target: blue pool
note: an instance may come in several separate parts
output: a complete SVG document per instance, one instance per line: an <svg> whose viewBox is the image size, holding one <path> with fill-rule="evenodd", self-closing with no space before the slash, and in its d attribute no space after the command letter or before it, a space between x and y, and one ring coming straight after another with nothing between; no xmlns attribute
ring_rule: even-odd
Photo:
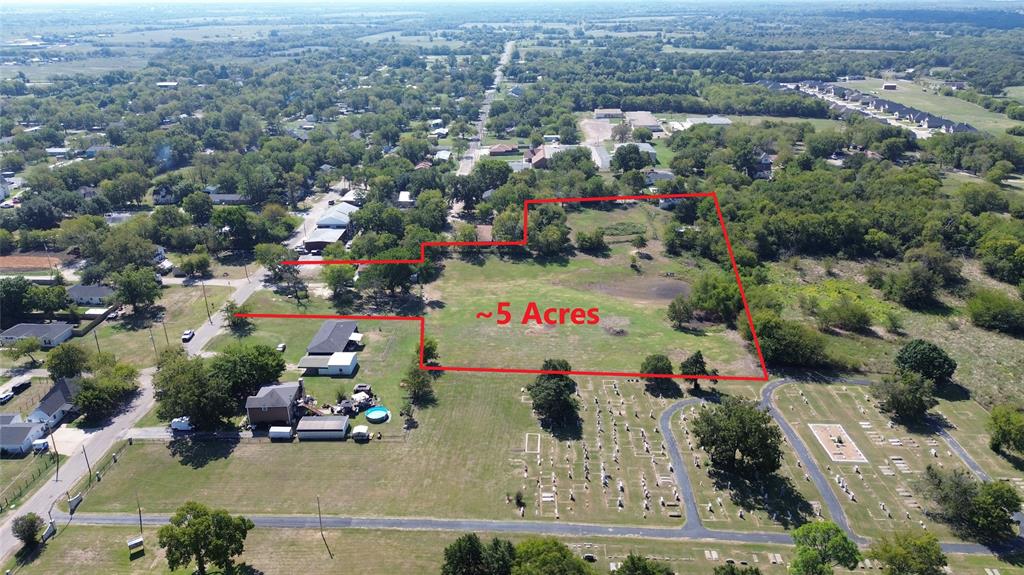
<svg viewBox="0 0 1024 575"><path fill-rule="evenodd" d="M390 417L390 412L385 406L376 406L369 409L365 412L365 416L368 422L376 424L388 421Z"/></svg>

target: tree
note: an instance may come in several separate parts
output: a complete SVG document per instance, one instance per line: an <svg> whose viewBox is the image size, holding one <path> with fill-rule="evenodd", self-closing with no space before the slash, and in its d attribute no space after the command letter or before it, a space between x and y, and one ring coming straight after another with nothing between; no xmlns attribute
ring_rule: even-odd
<svg viewBox="0 0 1024 575"><path fill-rule="evenodd" d="M158 404L157 414L162 419L169 420L177 417L186 416L190 418L190 423L198 429L211 429L217 427L223 420L236 412L237 403L233 397L228 383L221 378L210 378L202 358L189 358L181 347L166 351L160 357L154 383L155 393Z"/></svg>
<svg viewBox="0 0 1024 575"><path fill-rule="evenodd" d="M423 364L431 364L439 358L438 347L437 341L433 338L425 336L423 344Z"/></svg>
<svg viewBox="0 0 1024 575"><path fill-rule="evenodd" d="M709 370L704 359L701 351L697 350L680 364L680 373L687 375L717 375L717 370ZM694 388L700 389L699 379L692 379Z"/></svg>
<svg viewBox="0 0 1024 575"><path fill-rule="evenodd" d="M30 512L15 519L12 524L12 532L16 538L20 540L26 548L34 548L39 542L39 534L44 526L44 521L39 515Z"/></svg>
<svg viewBox="0 0 1024 575"><path fill-rule="evenodd" d="M879 402L879 406L882 411L891 414L897 419L905 421L919 421L925 418L929 409L939 403L934 397L934 382L919 373L900 369L896 374L884 377L881 381L872 384L871 391Z"/></svg>
<svg viewBox="0 0 1024 575"><path fill-rule="evenodd" d="M193 224L200 226L206 225L209 222L214 210L212 198L207 194L202 192L194 192L183 199L181 204L184 211L191 217Z"/></svg>
<svg viewBox="0 0 1024 575"><path fill-rule="evenodd" d="M111 280L116 289L115 296L118 301L132 306L134 310L150 306L157 300L160 294L160 286L152 269L147 267L130 266L125 269L111 274Z"/></svg>
<svg viewBox="0 0 1024 575"><path fill-rule="evenodd" d="M248 532L254 528L253 521L241 516L233 517L224 509L211 509L197 502L190 501L179 507L171 518L169 524L161 527L158 533L159 546L166 550L168 565L171 570L186 567L194 561L198 575L206 575L207 562L225 571L231 571L233 566L233 557L242 553Z"/></svg>
<svg viewBox="0 0 1024 575"><path fill-rule="evenodd" d="M41 341L35 337L26 337L18 340L7 348L5 352L13 361L18 361L23 357L28 356L33 366L39 362L32 354L41 350L42 346Z"/></svg>
<svg viewBox="0 0 1024 575"><path fill-rule="evenodd" d="M947 560L935 535L926 531L898 531L889 536L885 535L873 541L866 556L884 564L884 575L943 575Z"/></svg>
<svg viewBox="0 0 1024 575"><path fill-rule="evenodd" d="M577 247L582 251L587 253L598 254L608 251L608 246L605 241L603 229L598 228L590 232L582 231L577 232L576 239Z"/></svg>
<svg viewBox="0 0 1024 575"><path fill-rule="evenodd" d="M839 565L851 570L856 568L861 559L861 555L855 543L832 521L819 521L805 524L795 530L792 535L796 547L794 559L790 566L790 572L794 575L832 575L834 566Z"/></svg>
<svg viewBox="0 0 1024 575"><path fill-rule="evenodd" d="M642 126L632 129L632 135L633 139L639 142L649 142L653 137L652 131L648 128Z"/></svg>
<svg viewBox="0 0 1024 575"><path fill-rule="evenodd" d="M721 272L710 272L702 275L694 288L690 298L691 303L694 308L703 311L706 315L719 321L730 322L734 321L738 312L742 309L742 300L735 279Z"/></svg>
<svg viewBox="0 0 1024 575"><path fill-rule="evenodd" d="M225 382L230 393L239 400L254 394L262 387L276 383L286 366L282 355L269 345L234 342L208 362L210 377Z"/></svg>
<svg viewBox="0 0 1024 575"><path fill-rule="evenodd" d="M420 369L418 362L414 360L407 369L404 378L405 387L409 398L413 405L420 406L432 402L434 395L432 384L432 379L427 371Z"/></svg>
<svg viewBox="0 0 1024 575"><path fill-rule="evenodd" d="M23 276L8 277L0 278L0 308L5 316L4 321L6 322L16 318L20 317L30 311L28 304L28 294L33 284Z"/></svg>
<svg viewBox="0 0 1024 575"><path fill-rule="evenodd" d="M554 426L574 423L579 420L578 409L578 404L574 396L577 384L572 378L564 374L539 374L531 384L527 385L527 391L531 398L534 411L543 423ZM547 359L543 362L542 369L549 371L572 371L569 362L563 359Z"/></svg>
<svg viewBox="0 0 1024 575"><path fill-rule="evenodd" d="M674 571L667 565L647 558L641 555L630 552L615 572L618 575L673 575Z"/></svg>
<svg viewBox="0 0 1024 575"><path fill-rule="evenodd" d="M138 389L139 370L130 364L117 363L107 354L97 354L90 361L91 376L83 378L79 385L79 390L74 399L74 404L85 422L98 423L115 414Z"/></svg>
<svg viewBox="0 0 1024 575"><path fill-rule="evenodd" d="M253 323L251 319L247 317L241 317L236 314L245 314L250 313L250 306L245 303L239 304L234 301L229 299L226 303L223 309L225 320L225 325L235 336L242 336L247 334L253 330Z"/></svg>
<svg viewBox="0 0 1024 575"><path fill-rule="evenodd" d="M516 575L545 575L549 574L568 575L592 575L593 571L582 559L575 554L563 543L552 537L530 537L519 543L515 549L515 562L512 572Z"/></svg>
<svg viewBox="0 0 1024 575"><path fill-rule="evenodd" d="M485 546L475 533L469 533L461 536L444 549L444 560L441 570L442 575L510 575L515 557L515 547L508 541L496 538Z"/></svg>
<svg viewBox="0 0 1024 575"><path fill-rule="evenodd" d="M52 319L55 313L68 307L70 300L64 287L60 285L52 286L33 285L28 292L28 298L29 304L32 308L43 312L46 317Z"/></svg>
<svg viewBox="0 0 1024 575"><path fill-rule="evenodd" d="M611 166L615 171L623 172L638 171L650 164L650 156L641 152L636 144L625 144L617 148L614 153L611 162Z"/></svg>
<svg viewBox="0 0 1024 575"><path fill-rule="evenodd" d="M693 429L699 444L708 454L712 467L722 471L736 473L747 478L769 475L780 469L782 458L782 433L768 412L759 408L754 402L729 396L722 403L711 408L701 410L694 421Z"/></svg>
<svg viewBox="0 0 1024 575"><path fill-rule="evenodd" d="M662 354L652 354L645 357L640 367L641 373L648 374L673 374L672 364L669 358ZM648 378L649 382L661 378Z"/></svg>
<svg viewBox="0 0 1024 575"><path fill-rule="evenodd" d="M280 262L292 259L291 254L285 246L275 243L259 243L254 248L254 257L257 262L268 270L271 275L272 281L276 282L281 281L282 276L281 274L284 267ZM324 266L325 269L330 268L335 266Z"/></svg>
<svg viewBox="0 0 1024 575"><path fill-rule="evenodd" d="M398 289L407 290L411 286L414 269L410 264L400 263L402 264L374 265L368 266L361 274L357 282L358 287L393 292ZM401 248L391 248L379 254L379 259L386 260L405 260L416 259L416 256Z"/></svg>
<svg viewBox="0 0 1024 575"><path fill-rule="evenodd" d="M987 428L990 435L989 444L991 448L998 453L1007 448L1024 454L1024 411L1019 405L1011 404L1001 404L993 407L990 413Z"/></svg>
<svg viewBox="0 0 1024 575"><path fill-rule="evenodd" d="M680 293L670 303L667 310L667 317L674 329L680 329L693 319L694 313L694 309L689 297L685 293Z"/></svg>
<svg viewBox="0 0 1024 575"><path fill-rule="evenodd" d="M918 338L909 342L900 349L894 361L897 368L903 370L907 370L922 374L923 376L940 384L947 382L951 379L957 367L957 363L940 347L930 342Z"/></svg>
<svg viewBox="0 0 1024 575"><path fill-rule="evenodd" d="M71 378L78 376L83 372L89 359L89 354L84 348L76 343L66 342L57 346L50 351L46 360L47 369L52 379Z"/></svg>
<svg viewBox="0 0 1024 575"><path fill-rule="evenodd" d="M626 122L621 122L612 127L612 139L617 142L622 143L626 142L629 139L631 132L630 124Z"/></svg>
<svg viewBox="0 0 1024 575"><path fill-rule="evenodd" d="M936 508L935 515L949 523L957 532L985 541L997 541L1013 536L1015 523L1013 515L1020 510L1022 501L1020 496L1010 484L999 481L979 481L969 472L963 469L944 470L928 464L921 482L923 494Z"/></svg>
<svg viewBox="0 0 1024 575"><path fill-rule="evenodd" d="M778 365L788 365L809 367L826 364L828 360L825 350L825 341L820 333L800 323L780 318L774 310L764 309L754 313L753 318L762 352L767 363ZM747 322L739 321L740 334L748 341L752 341L752 336Z"/></svg>
<svg viewBox="0 0 1024 575"><path fill-rule="evenodd" d="M967 302L966 310L972 322L976 325L983 328L1002 332L1013 335L1024 334L1024 302L995 289L978 289L972 297Z"/></svg>

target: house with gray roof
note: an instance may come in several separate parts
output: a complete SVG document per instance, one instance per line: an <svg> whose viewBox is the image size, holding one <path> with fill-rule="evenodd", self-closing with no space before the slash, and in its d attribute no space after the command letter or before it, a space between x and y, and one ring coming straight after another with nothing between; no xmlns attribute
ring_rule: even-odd
<svg viewBox="0 0 1024 575"><path fill-rule="evenodd" d="M0 345L9 346L20 340L33 337L39 339L44 349L52 348L72 337L72 325L65 322L52 322L50 323L20 323L0 333Z"/></svg>
<svg viewBox="0 0 1024 575"><path fill-rule="evenodd" d="M46 432L45 426L39 423L23 422L19 414L0 414L0 452L14 454L24 454L29 452L34 441L42 438Z"/></svg>
<svg viewBox="0 0 1024 575"><path fill-rule="evenodd" d="M265 386L260 388L256 394L247 398L245 405L247 415L250 425L254 426L275 425L292 425L298 418L297 412L298 404L304 393L302 382L294 382Z"/></svg>
<svg viewBox="0 0 1024 575"><path fill-rule="evenodd" d="M314 355L329 355L339 352L343 352L356 345L361 341L361 334L357 334L357 322L350 320L326 320L311 340L307 348L307 354Z"/></svg>
<svg viewBox="0 0 1024 575"><path fill-rule="evenodd" d="M102 305L109 301L116 291L109 286L99 285L90 285L80 284L68 288L67 292L70 298L76 303L80 305Z"/></svg>
<svg viewBox="0 0 1024 575"><path fill-rule="evenodd" d="M43 397L36 408L27 418L28 422L44 424L47 428L53 428L69 413L74 410L74 398L80 389L76 381L61 378L57 381Z"/></svg>

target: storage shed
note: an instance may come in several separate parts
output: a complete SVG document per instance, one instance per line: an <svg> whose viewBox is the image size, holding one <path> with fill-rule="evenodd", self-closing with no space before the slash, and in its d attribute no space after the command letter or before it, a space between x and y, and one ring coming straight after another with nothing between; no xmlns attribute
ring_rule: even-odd
<svg viewBox="0 0 1024 575"><path fill-rule="evenodd" d="M296 433L300 441L319 440L343 440L347 436L349 428L349 417L342 415L332 416L308 416L301 418L296 428Z"/></svg>

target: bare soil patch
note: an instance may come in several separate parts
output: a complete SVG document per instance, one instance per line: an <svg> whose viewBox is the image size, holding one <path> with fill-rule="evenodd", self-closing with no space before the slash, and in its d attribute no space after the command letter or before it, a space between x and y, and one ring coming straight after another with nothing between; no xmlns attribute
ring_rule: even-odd
<svg viewBox="0 0 1024 575"><path fill-rule="evenodd" d="M646 277L645 276L612 284L590 284L588 289L616 297L632 300L638 303L667 304L680 294L690 294L690 285L682 280L660 277L656 278Z"/></svg>
<svg viewBox="0 0 1024 575"><path fill-rule="evenodd" d="M44 254L20 254L0 257L0 270L8 271L13 270L35 270L46 269L52 266L61 264L63 260L59 255L52 254L48 256Z"/></svg>

